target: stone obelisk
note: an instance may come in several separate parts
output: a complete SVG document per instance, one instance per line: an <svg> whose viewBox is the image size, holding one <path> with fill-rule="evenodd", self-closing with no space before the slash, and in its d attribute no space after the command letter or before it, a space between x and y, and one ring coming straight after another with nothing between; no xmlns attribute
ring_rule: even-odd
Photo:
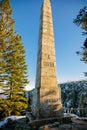
<svg viewBox="0 0 87 130"><path fill-rule="evenodd" d="M62 115L62 111L61 96L61 92L59 87L58 86L56 72L56 57L55 53L54 36L53 27L52 16L50 0L44 0L42 7L40 21L40 26L39 37L38 48L37 65L36 80L36 84L33 98L32 109L34 115L38 117L39 116L43 118L52 117L57 117Z"/></svg>

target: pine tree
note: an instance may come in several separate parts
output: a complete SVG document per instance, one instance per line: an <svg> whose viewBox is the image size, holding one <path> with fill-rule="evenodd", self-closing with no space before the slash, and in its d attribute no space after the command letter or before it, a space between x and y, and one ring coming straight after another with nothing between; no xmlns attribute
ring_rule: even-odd
<svg viewBox="0 0 87 130"><path fill-rule="evenodd" d="M27 68L25 60L25 51L23 43L22 45L22 40L21 36L18 35L14 30L14 25L15 21L11 18L12 12L10 5L10 4L9 0L2 0L4 1L0 2L0 85L4 91L4 95L7 95L6 99L4 99L0 98L0 110L5 109L6 114L7 113L9 113L5 116L15 114L20 114L21 109L25 107L26 107L26 103L25 92L24 88L28 82L27 75ZM5 107L3 109L3 105L4 103ZM6 112L7 111L9 112Z"/></svg>
<svg viewBox="0 0 87 130"><path fill-rule="evenodd" d="M73 22L78 26L82 26L81 27L84 31L82 34L86 36L87 36L87 6L84 7L84 8L80 10L76 18L76 20L75 18ZM87 37L83 43L83 46L81 47L82 51L76 51L78 52L76 53L81 55L81 61L85 61L83 62L87 64ZM86 77L87 76L87 72L85 72Z"/></svg>

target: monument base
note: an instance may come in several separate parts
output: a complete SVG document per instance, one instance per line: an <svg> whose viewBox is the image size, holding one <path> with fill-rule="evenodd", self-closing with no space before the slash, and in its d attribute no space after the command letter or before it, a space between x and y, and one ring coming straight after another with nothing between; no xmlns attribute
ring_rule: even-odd
<svg viewBox="0 0 87 130"><path fill-rule="evenodd" d="M61 89L59 87L55 87L55 90L54 88L50 88L50 90L46 89L48 88L42 89L43 88L39 89L35 89L33 93L32 106L31 108L33 116L35 116L37 118L43 118L41 119L46 118L57 117L61 117L63 116L63 112L60 95L61 91L60 93Z"/></svg>
<svg viewBox="0 0 87 130"><path fill-rule="evenodd" d="M53 118L37 119L37 120L33 119L32 114L30 113L29 114L27 113L26 117L28 119L29 123L28 124L29 124L29 126L32 130L37 130L40 127L44 125L51 124L56 122L57 124L59 123L59 124L63 124L64 123L64 124L71 123L73 121L71 120L72 117L71 116L66 116L66 117L63 116L63 117L53 117ZM31 116L32 118L30 118ZM58 123L57 123L58 122Z"/></svg>

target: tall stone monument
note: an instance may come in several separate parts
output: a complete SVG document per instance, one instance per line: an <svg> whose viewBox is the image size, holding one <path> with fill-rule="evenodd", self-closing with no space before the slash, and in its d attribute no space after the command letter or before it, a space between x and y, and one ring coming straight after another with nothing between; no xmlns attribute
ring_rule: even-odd
<svg viewBox="0 0 87 130"><path fill-rule="evenodd" d="M39 37L38 48L37 65L36 80L36 84L35 89L33 95L32 108L32 112L34 116L39 117L45 118L50 117L57 117L62 115L63 114L62 110L61 97L61 92L59 87L58 86L56 72L56 57L55 53L54 36L53 27L52 16L50 0L44 0L42 7L40 21L40 26Z"/></svg>

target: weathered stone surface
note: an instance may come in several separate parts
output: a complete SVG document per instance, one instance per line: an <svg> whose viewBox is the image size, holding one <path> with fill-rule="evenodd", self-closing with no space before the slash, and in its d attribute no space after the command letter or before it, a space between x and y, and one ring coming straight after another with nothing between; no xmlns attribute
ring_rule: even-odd
<svg viewBox="0 0 87 130"><path fill-rule="evenodd" d="M39 130L50 130L50 129L49 125L47 125L40 127Z"/></svg>
<svg viewBox="0 0 87 130"><path fill-rule="evenodd" d="M37 64L36 81L36 89L34 90L32 108L32 112L36 117L39 116L43 118L46 117L53 117L60 116L64 113L62 113L61 94L61 91L59 87L57 86L58 82L57 84L56 67L56 57L55 53L54 36L53 28L52 15L50 1L48 0L44 0L42 8L41 17L40 31L39 35L38 50Z"/></svg>
<svg viewBox="0 0 87 130"><path fill-rule="evenodd" d="M52 124L45 125L40 127L39 130L56 130L55 128L57 128L57 130L59 130L58 128L59 126L60 123L59 122L55 122Z"/></svg>

